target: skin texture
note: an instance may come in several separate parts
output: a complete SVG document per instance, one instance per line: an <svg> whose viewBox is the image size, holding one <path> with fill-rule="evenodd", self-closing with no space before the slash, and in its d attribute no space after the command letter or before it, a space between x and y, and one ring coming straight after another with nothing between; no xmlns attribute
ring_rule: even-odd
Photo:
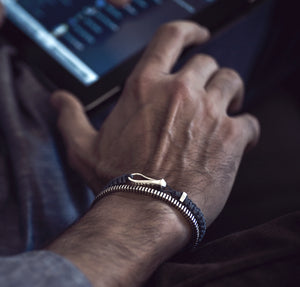
<svg viewBox="0 0 300 287"><path fill-rule="evenodd" d="M58 125L64 140L71 166L79 172L97 194L110 179L129 172L140 172L155 178L164 178L174 189L185 192L202 210L209 226L221 211L229 195L242 156L245 150L257 142L259 135L259 126L257 120L248 114L231 117L228 113L236 113L240 108L243 98L243 84L237 73L229 69L219 68L215 60L206 55L196 55L178 73L171 73L172 68L184 48L190 45L203 43L210 36L207 30L190 22L174 22L165 25L158 31L142 58L129 78L119 102L99 131L95 130L90 124L81 105L76 98L64 91L56 92L52 98L52 104L57 108L59 116ZM187 244L190 238L190 228L181 215L163 203L142 196L120 193L108 197L95 205L86 216L48 248L69 259L81 269L95 286L140 286L162 262L177 252Z"/></svg>
<svg viewBox="0 0 300 287"><path fill-rule="evenodd" d="M59 126L65 141L71 164L84 178L97 194L109 180L125 173L140 172L155 178L165 178L170 186L177 190L186 192L193 201L202 209L209 226L222 209L231 189L245 147L254 145L258 139L259 129L257 121L251 115L228 116L228 111L237 112L242 102L243 84L236 72L228 69L220 69L214 59L206 55L196 55L176 75L170 72L179 55L186 46L203 42L208 38L208 31L194 24L186 22L168 23L160 29L127 82L123 93L117 105L99 131L94 130L88 121L79 102L66 92L58 92L53 97L53 103L60 113Z"/></svg>
<svg viewBox="0 0 300 287"><path fill-rule="evenodd" d="M228 116L228 112L237 112L242 102L243 84L240 78L234 71L227 69L220 69L214 59L206 55L198 55L193 58L177 73L171 73L172 68L184 48L190 45L203 43L210 36L207 30L190 22L174 22L165 25L158 31L141 60L129 78L119 102L99 131L95 130L90 124L79 101L67 92L59 91L52 96L52 103L58 112L58 125L64 140L70 164L83 178L97 194L110 179L129 172L140 172L155 178L165 178L169 185L176 190L185 192L200 207L206 218L208 226L218 216L228 197L244 150L257 142L259 134L259 126L255 118L245 114L234 117ZM191 234L190 228L182 215L164 203L151 198L132 194L119 193L107 197L93 205L86 215L52 243L47 249L67 258L81 270L95 287L129 286L133 287L142 285L158 266L188 244ZM0 20L3 13L0 5Z"/></svg>

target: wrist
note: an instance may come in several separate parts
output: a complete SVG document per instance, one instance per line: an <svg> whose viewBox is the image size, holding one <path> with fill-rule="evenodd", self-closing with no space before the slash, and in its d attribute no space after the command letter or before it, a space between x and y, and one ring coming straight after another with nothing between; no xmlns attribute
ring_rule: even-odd
<svg viewBox="0 0 300 287"><path fill-rule="evenodd" d="M105 286L115 286L113 282L118 282L119 286L137 286L148 278L155 269L164 261L184 247L189 241L191 234L190 227L184 218L174 209L164 203L145 196L130 194L113 194L96 203L88 213L63 236L51 245L49 249L67 258L80 268L90 280L94 286L100 286L105 282Z"/></svg>
<svg viewBox="0 0 300 287"><path fill-rule="evenodd" d="M100 192L96 196L94 203L109 195L116 193L133 193L141 195L145 195L164 202L181 213L181 214L189 223L192 229L192 239L189 245L190 248L196 248L205 235L206 227L206 222L203 214L199 208L188 197L187 193L174 190L167 183L164 179L157 179L151 178L140 173L132 173L130 174L125 174L110 181L108 185Z"/></svg>

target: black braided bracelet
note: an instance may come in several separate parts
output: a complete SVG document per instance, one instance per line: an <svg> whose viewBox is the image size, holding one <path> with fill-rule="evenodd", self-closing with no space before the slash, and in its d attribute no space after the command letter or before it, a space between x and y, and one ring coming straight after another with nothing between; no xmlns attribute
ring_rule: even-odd
<svg viewBox="0 0 300 287"><path fill-rule="evenodd" d="M164 179L158 180L153 179L138 173L133 173L131 174L126 174L112 180L95 198L94 203L106 196L112 193L119 192L132 192L149 196L163 201L175 208L187 219L192 227L193 233L193 240L191 245L192 249L197 247L203 238L206 230L206 224L204 216L201 211L188 197L186 193L173 190L172 188L168 186Z"/></svg>

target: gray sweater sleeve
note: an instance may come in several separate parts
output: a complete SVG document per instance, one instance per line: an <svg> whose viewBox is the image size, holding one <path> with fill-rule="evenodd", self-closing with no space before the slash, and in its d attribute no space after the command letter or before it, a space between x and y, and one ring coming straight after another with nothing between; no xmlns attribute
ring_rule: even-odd
<svg viewBox="0 0 300 287"><path fill-rule="evenodd" d="M91 287L91 285L85 276L73 265L67 260L49 251L33 251L14 256L4 257L0 257L0 287L34 287L38 286L45 287Z"/></svg>

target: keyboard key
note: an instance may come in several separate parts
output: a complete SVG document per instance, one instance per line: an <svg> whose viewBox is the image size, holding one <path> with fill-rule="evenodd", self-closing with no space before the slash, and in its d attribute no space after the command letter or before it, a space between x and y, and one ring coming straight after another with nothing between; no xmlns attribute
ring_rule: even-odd
<svg viewBox="0 0 300 287"><path fill-rule="evenodd" d="M83 12L83 14L87 16L91 16L95 15L98 11L95 7L91 7L87 6L89 7L84 7Z"/></svg>
<svg viewBox="0 0 300 287"><path fill-rule="evenodd" d="M69 44L75 48L75 49L79 51L83 51L85 47L85 45L81 42L74 36L70 33L69 32L65 34L62 38Z"/></svg>
<svg viewBox="0 0 300 287"><path fill-rule="evenodd" d="M132 6L131 4L128 4L123 7L123 8L129 15L134 16L138 15L138 13L137 9Z"/></svg>
<svg viewBox="0 0 300 287"><path fill-rule="evenodd" d="M68 20L69 25L72 26L79 24L78 23L78 19L75 17L71 18Z"/></svg>
<svg viewBox="0 0 300 287"><path fill-rule="evenodd" d="M191 5L190 4L183 0L173 0L176 4L190 13L193 14L196 12L196 9Z"/></svg>
<svg viewBox="0 0 300 287"><path fill-rule="evenodd" d="M164 0L151 0L157 5L162 5L163 1Z"/></svg>
<svg viewBox="0 0 300 287"><path fill-rule="evenodd" d="M145 9L149 7L149 5L146 1L142 0L133 0L133 4L134 3L139 7L143 9Z"/></svg>
<svg viewBox="0 0 300 287"><path fill-rule="evenodd" d="M90 30L94 32L94 33L99 35L100 34L103 32L103 28L97 23L92 19L90 18L85 18L82 23L83 23L83 25L87 26Z"/></svg>
<svg viewBox="0 0 300 287"><path fill-rule="evenodd" d="M58 38L64 35L68 32L69 28L70 27L66 24L61 24L59 25L52 30L53 37L54 36Z"/></svg>
<svg viewBox="0 0 300 287"><path fill-rule="evenodd" d="M117 20L119 21L123 19L123 15L122 12L111 5L109 4L108 3L105 7L105 11Z"/></svg>
<svg viewBox="0 0 300 287"><path fill-rule="evenodd" d="M107 16L100 12L98 12L95 16L97 20L98 20L108 28L112 31L115 32L118 30L119 30L119 26L114 22Z"/></svg>
<svg viewBox="0 0 300 287"><path fill-rule="evenodd" d="M95 3L95 7L100 8L102 8L106 6L106 1L102 0L96 0Z"/></svg>
<svg viewBox="0 0 300 287"><path fill-rule="evenodd" d="M70 26L72 27L72 31L81 38L85 40L88 44L94 44L96 40L90 33L79 24L76 24L74 23Z"/></svg>

